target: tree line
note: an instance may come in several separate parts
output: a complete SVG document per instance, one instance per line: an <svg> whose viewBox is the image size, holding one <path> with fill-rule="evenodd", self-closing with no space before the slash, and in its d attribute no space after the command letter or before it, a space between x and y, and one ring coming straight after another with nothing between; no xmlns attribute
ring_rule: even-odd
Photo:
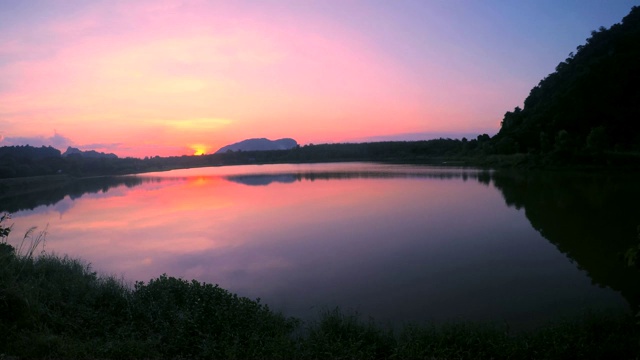
<svg viewBox="0 0 640 360"><path fill-rule="evenodd" d="M228 151L224 153L196 156L153 157L137 158L95 158L78 155L70 156L62 156L59 150L49 147L16 146L0 147L0 178L8 178L53 175L69 175L74 177L108 175L118 175L196 167L250 164L320 162L341 161L394 161L411 162L415 161L426 162L473 156L490 152L490 135L484 134L474 139L439 139L420 141L402 141L305 145L286 150L258 151Z"/></svg>

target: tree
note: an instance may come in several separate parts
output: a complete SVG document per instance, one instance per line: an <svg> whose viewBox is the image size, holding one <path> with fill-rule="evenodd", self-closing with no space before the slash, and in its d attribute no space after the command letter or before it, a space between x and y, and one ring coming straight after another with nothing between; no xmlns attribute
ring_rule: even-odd
<svg viewBox="0 0 640 360"><path fill-rule="evenodd" d="M603 153L607 146L607 139L606 130L604 126L599 126L591 129L591 130L586 139L587 147L591 152L595 154L599 154Z"/></svg>

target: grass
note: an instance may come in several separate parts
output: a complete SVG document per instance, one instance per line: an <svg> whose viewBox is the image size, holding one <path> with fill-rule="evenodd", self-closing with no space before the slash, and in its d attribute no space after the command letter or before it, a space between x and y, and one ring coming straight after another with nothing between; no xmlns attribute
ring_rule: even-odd
<svg viewBox="0 0 640 360"><path fill-rule="evenodd" d="M632 315L585 314L579 318L560 322L529 332L512 334L500 327L480 324L458 323L437 326L409 324L400 329L392 330L353 313L346 313L338 309L324 312L317 321L307 323L275 312L259 301L237 296L217 286L163 275L146 283L138 282L131 286L116 278L100 276L91 270L90 265L80 260L44 254L34 257L34 245L19 252L7 243L0 233L0 269L0 359L31 358L82 358L105 359L134 358L146 359L167 358L240 358L363 359L638 359L640 352L640 330Z"/></svg>

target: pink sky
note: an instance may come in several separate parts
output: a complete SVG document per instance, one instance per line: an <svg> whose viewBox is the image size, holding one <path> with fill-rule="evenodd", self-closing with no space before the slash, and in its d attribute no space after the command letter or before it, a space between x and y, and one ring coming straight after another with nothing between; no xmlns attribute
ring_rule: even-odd
<svg viewBox="0 0 640 360"><path fill-rule="evenodd" d="M30 2L7 2L0 20L0 145L52 145L64 151L67 145L136 157L192 154L198 149L213 152L224 145L252 137L295 138L300 144L358 141L388 137L427 138L436 134L496 133L504 113L521 104L531 88L589 36L589 30L619 22L635 2L615 0L604 14L595 2L578 2L555 15L532 0L516 5L494 0L479 8L471 1L455 1L445 5L438 2L326 1L73 1L42 0ZM529 17L515 16L524 10ZM551 33L555 26L560 36Z"/></svg>

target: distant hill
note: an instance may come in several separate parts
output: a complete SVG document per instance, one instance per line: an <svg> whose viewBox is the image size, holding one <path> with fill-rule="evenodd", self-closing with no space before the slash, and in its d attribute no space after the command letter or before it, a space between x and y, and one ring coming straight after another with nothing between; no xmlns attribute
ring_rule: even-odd
<svg viewBox="0 0 640 360"><path fill-rule="evenodd" d="M67 157L72 155L76 156L80 156L86 158L110 158L114 159L119 158L114 153L108 153L98 152L94 150L84 151L79 150L78 148L68 147L66 151L62 155L63 157Z"/></svg>
<svg viewBox="0 0 640 360"><path fill-rule="evenodd" d="M592 33L584 45L578 46L575 53L571 52L566 60L557 65L555 71L540 81L525 100L523 110L518 107L504 115L500 131L492 140L494 153L532 153L568 156L591 156L609 151L622 152L640 152L640 7L633 7L629 14L610 28L601 27Z"/></svg>
<svg viewBox="0 0 640 360"><path fill-rule="evenodd" d="M264 138L255 138L241 141L233 144L227 145L219 149L215 154L224 153L231 151L257 151L280 150L286 150L294 148L298 145L297 141L290 138L286 138L275 140L271 140Z"/></svg>

